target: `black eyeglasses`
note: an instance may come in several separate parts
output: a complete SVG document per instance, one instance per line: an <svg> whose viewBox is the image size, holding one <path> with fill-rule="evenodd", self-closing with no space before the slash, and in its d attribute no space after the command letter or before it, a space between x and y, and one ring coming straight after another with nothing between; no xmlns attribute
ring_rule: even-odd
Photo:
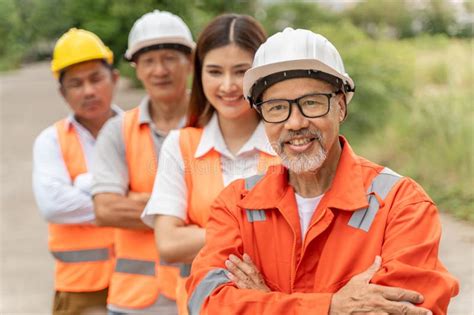
<svg viewBox="0 0 474 315"><path fill-rule="evenodd" d="M292 109L292 104L296 104L298 107L300 112L304 117L311 118L315 118L324 116L329 112L330 108L331 98L340 93L338 92L334 92L332 93L315 93L304 95L293 100L285 99L273 99L255 104L254 106L261 115L264 121L270 123L280 123L289 119Z"/></svg>

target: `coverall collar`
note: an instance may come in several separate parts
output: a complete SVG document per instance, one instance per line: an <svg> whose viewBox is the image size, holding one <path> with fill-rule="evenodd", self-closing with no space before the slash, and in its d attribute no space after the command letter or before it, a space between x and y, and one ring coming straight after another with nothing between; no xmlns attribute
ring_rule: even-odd
<svg viewBox="0 0 474 315"><path fill-rule="evenodd" d="M331 187L325 194L321 203L330 208L348 211L354 211L368 206L366 188L364 187L360 163L361 163L360 157L356 156L346 139L342 136L338 137L342 147L341 155ZM246 209L266 209L279 208L279 204L290 191L294 195L293 187L288 184L288 170L280 164L269 168L266 174L254 188L246 194L239 203L239 206ZM272 187L272 189L267 188Z"/></svg>
<svg viewBox="0 0 474 315"><path fill-rule="evenodd" d="M152 119L150 110L151 106L150 99L148 95L147 95L143 97L138 106L139 108L139 114L138 121L140 125L149 125L156 134L162 137L166 137L168 133L157 128ZM180 120L176 128L177 129L183 128L185 125L186 121L186 117L184 115Z"/></svg>
<svg viewBox="0 0 474 315"><path fill-rule="evenodd" d="M140 102L139 107L139 116L138 120L140 125L143 124L148 124L152 123L152 120L150 112L150 107L148 107L152 105L150 103L150 99L147 95L145 96L144 96Z"/></svg>

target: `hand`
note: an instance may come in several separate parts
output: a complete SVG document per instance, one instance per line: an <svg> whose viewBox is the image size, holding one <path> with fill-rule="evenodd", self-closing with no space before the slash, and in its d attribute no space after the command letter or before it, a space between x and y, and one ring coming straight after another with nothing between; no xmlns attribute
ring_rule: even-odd
<svg viewBox="0 0 474 315"><path fill-rule="evenodd" d="M401 288L382 286L368 283L380 267L381 263L381 257L377 256L372 266L362 273L355 276L332 297L329 314L331 315L348 314L382 314L431 315L431 311L423 308L412 305L423 302L423 296L415 291L407 290Z"/></svg>
<svg viewBox="0 0 474 315"><path fill-rule="evenodd" d="M151 196L150 193L132 192L131 190L128 194L128 198L129 198L136 201L142 202L146 204Z"/></svg>
<svg viewBox="0 0 474 315"><path fill-rule="evenodd" d="M228 260L224 261L228 271L229 271L227 275L229 279L235 283L239 289L252 289L259 290L265 292L269 292L271 291L267 286L261 274L257 268L253 263L249 255L244 253L242 261L236 255L230 255Z"/></svg>

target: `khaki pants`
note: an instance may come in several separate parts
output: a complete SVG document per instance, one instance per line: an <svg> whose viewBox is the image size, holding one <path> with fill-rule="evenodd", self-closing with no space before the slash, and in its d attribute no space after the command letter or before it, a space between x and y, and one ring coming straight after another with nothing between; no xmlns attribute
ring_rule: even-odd
<svg viewBox="0 0 474 315"><path fill-rule="evenodd" d="M55 291L52 315L92 315L107 314L106 305L108 289L91 292L71 292Z"/></svg>

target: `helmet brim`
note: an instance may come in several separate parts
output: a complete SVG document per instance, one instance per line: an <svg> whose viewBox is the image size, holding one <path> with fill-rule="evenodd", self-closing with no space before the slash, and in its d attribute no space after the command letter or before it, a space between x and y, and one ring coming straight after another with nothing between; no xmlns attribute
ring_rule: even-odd
<svg viewBox="0 0 474 315"><path fill-rule="evenodd" d="M344 84L348 84L353 91L355 87L353 80L347 75L343 75L341 74L331 67L315 59L300 59L298 60L292 60L272 63L252 68L246 71L243 81L243 92L245 97L247 98L251 97L252 89L253 85L259 80L271 74L292 70L315 70L325 72L343 80ZM345 93L346 97L346 103L349 103L353 96L354 92L350 91Z"/></svg>
<svg viewBox="0 0 474 315"><path fill-rule="evenodd" d="M188 47L193 51L194 51L196 44L193 42L181 37L162 37L160 38L155 38L141 41L137 43L133 46L128 49L124 55L127 60L132 60L135 53L144 48L160 44L179 44Z"/></svg>

